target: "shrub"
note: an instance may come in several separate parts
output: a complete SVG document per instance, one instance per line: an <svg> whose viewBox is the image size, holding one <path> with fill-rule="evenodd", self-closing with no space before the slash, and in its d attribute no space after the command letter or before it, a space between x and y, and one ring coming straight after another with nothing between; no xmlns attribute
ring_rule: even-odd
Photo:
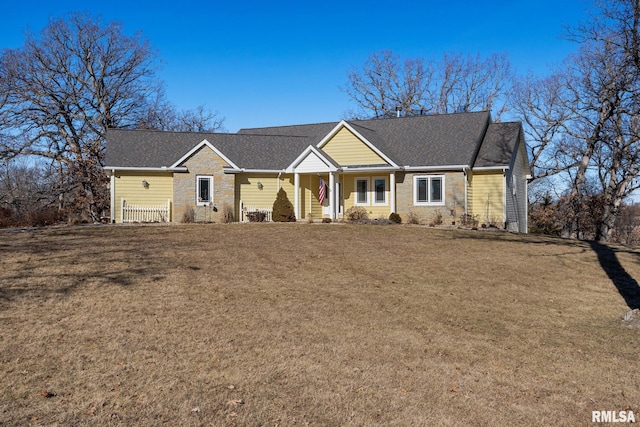
<svg viewBox="0 0 640 427"><path fill-rule="evenodd" d="M332 222L331 218L322 218L322 223L330 223Z"/></svg>
<svg viewBox="0 0 640 427"><path fill-rule="evenodd" d="M272 221L277 222L296 222L295 212L294 208L287 195L284 189L281 187L279 191L278 191L276 199L273 205L272 216Z"/></svg>
<svg viewBox="0 0 640 427"><path fill-rule="evenodd" d="M195 221L195 213L194 208L190 206L184 211L182 219L183 224L184 223L194 223Z"/></svg>
<svg viewBox="0 0 640 427"><path fill-rule="evenodd" d="M368 215L366 209L361 206L353 206L345 211L345 215L348 221L353 222L363 221L368 219Z"/></svg>
<svg viewBox="0 0 640 427"><path fill-rule="evenodd" d="M31 226L37 227L44 226L52 225L62 222L62 217L61 212L55 207L46 207L28 212L27 219L27 223Z"/></svg>
<svg viewBox="0 0 640 427"><path fill-rule="evenodd" d="M394 212L395 213L391 213L389 217L389 220L394 223L399 224L403 221L402 220L399 214Z"/></svg>
<svg viewBox="0 0 640 427"><path fill-rule="evenodd" d="M443 222L442 213L439 211L441 210L435 210L434 214L430 223L429 222L429 226L438 226L442 224Z"/></svg>
<svg viewBox="0 0 640 427"><path fill-rule="evenodd" d="M420 220L418 216L414 211L410 210L408 213L407 222L409 224L420 224Z"/></svg>
<svg viewBox="0 0 640 427"><path fill-rule="evenodd" d="M479 223L478 216L476 215L466 214L466 213L461 215L460 220L462 226L465 227L477 228Z"/></svg>
<svg viewBox="0 0 640 427"><path fill-rule="evenodd" d="M265 212L261 212L256 210L257 211L246 212L246 217L248 218L249 222L264 222L266 219L267 214Z"/></svg>
<svg viewBox="0 0 640 427"><path fill-rule="evenodd" d="M12 223L12 213L10 209L0 206L0 228L7 227L9 227Z"/></svg>
<svg viewBox="0 0 640 427"><path fill-rule="evenodd" d="M234 215L233 210L226 201L225 201L222 206L221 213L222 223L228 224L234 222Z"/></svg>
<svg viewBox="0 0 640 427"><path fill-rule="evenodd" d="M536 234L545 234L549 235L560 236L562 229L563 217L560 206L554 202L551 195L548 193L541 198L543 199L538 202L530 204L529 215L529 232Z"/></svg>

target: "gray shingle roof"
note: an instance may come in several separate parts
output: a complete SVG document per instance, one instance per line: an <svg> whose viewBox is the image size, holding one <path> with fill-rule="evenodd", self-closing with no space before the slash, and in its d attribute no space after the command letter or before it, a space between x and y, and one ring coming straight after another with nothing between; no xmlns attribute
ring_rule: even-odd
<svg viewBox="0 0 640 427"><path fill-rule="evenodd" d="M309 137L297 136L248 135L214 133L201 133L111 129L107 132L107 150L105 158L105 165L113 167L154 167L171 166L198 144L206 139L238 166L251 169L281 169L291 163L310 143Z"/></svg>
<svg viewBox="0 0 640 427"><path fill-rule="evenodd" d="M105 166L130 167L169 167L185 154L204 139L208 138L210 134L195 133L168 132L141 130L109 129L107 133L107 141L105 159Z"/></svg>
<svg viewBox="0 0 640 427"><path fill-rule="evenodd" d="M474 167L486 167L509 166L513 156L521 130L521 124L518 122L506 122L502 123L492 123L488 126L487 131L475 162Z"/></svg>
<svg viewBox="0 0 640 427"><path fill-rule="evenodd" d="M491 123L489 112L479 112L368 120L348 121L350 126L399 166L441 166L464 165L472 166L477 154L476 166L508 165L520 127L520 123ZM339 122L329 122L316 124L244 129L235 134L175 132L109 129L107 137L106 167L154 167L171 166L205 138L239 167L249 169L281 170L287 167L310 145L316 146Z"/></svg>
<svg viewBox="0 0 640 427"><path fill-rule="evenodd" d="M377 135L377 139L370 142L377 145L380 150L385 153L401 166L431 166L454 165L470 165L490 119L490 114L485 111L475 113L465 113L417 116L402 118L396 118L351 122L356 126L370 129Z"/></svg>

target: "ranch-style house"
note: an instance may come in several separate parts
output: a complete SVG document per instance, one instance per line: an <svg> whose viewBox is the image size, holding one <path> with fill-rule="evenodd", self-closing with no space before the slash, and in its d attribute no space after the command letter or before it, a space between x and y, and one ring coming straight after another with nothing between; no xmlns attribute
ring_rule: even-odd
<svg viewBox="0 0 640 427"><path fill-rule="evenodd" d="M519 122L494 123L488 111L364 120L344 120L337 122L245 129L233 134L110 129L107 134L105 169L110 178L111 221L116 223L136 221L183 221L190 216L195 221L221 221L223 213L231 212L235 221L246 221L252 212L263 212L266 220L280 187L284 189L293 205L297 219L343 218L347 210L354 206L362 206L371 218L388 218L394 211L404 220L411 216L427 223L440 216L445 225L472 217L481 225L494 226L517 232L527 232L527 183L529 164L522 127Z"/></svg>

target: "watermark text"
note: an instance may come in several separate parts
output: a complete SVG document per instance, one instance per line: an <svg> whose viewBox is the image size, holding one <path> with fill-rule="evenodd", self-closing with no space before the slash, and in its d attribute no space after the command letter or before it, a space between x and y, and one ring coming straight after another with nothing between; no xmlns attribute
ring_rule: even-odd
<svg viewBox="0 0 640 427"><path fill-rule="evenodd" d="M630 411L615 411L597 410L592 412L592 422L595 423L597 422L602 423L635 423L636 421L635 415L633 411L629 410Z"/></svg>

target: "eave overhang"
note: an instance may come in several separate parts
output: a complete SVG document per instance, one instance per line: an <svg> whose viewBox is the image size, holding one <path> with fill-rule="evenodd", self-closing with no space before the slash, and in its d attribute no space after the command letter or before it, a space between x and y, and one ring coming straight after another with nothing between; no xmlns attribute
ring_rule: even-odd
<svg viewBox="0 0 640 427"><path fill-rule="evenodd" d="M188 172L188 167L168 167L164 166L160 167L130 167L108 166L104 166L103 169L109 171L130 171L153 172Z"/></svg>
<svg viewBox="0 0 640 427"><path fill-rule="evenodd" d="M508 166L486 166L484 167L476 167L472 168L472 171L500 171L504 172L510 169L510 167Z"/></svg>
<svg viewBox="0 0 640 427"><path fill-rule="evenodd" d="M225 168L227 167L223 168L224 173L228 174L249 173L277 174L285 172L285 170L262 169L240 168Z"/></svg>
<svg viewBox="0 0 640 427"><path fill-rule="evenodd" d="M469 169L469 165L441 165L437 166L404 166L402 169L409 172L414 171L464 171Z"/></svg>

